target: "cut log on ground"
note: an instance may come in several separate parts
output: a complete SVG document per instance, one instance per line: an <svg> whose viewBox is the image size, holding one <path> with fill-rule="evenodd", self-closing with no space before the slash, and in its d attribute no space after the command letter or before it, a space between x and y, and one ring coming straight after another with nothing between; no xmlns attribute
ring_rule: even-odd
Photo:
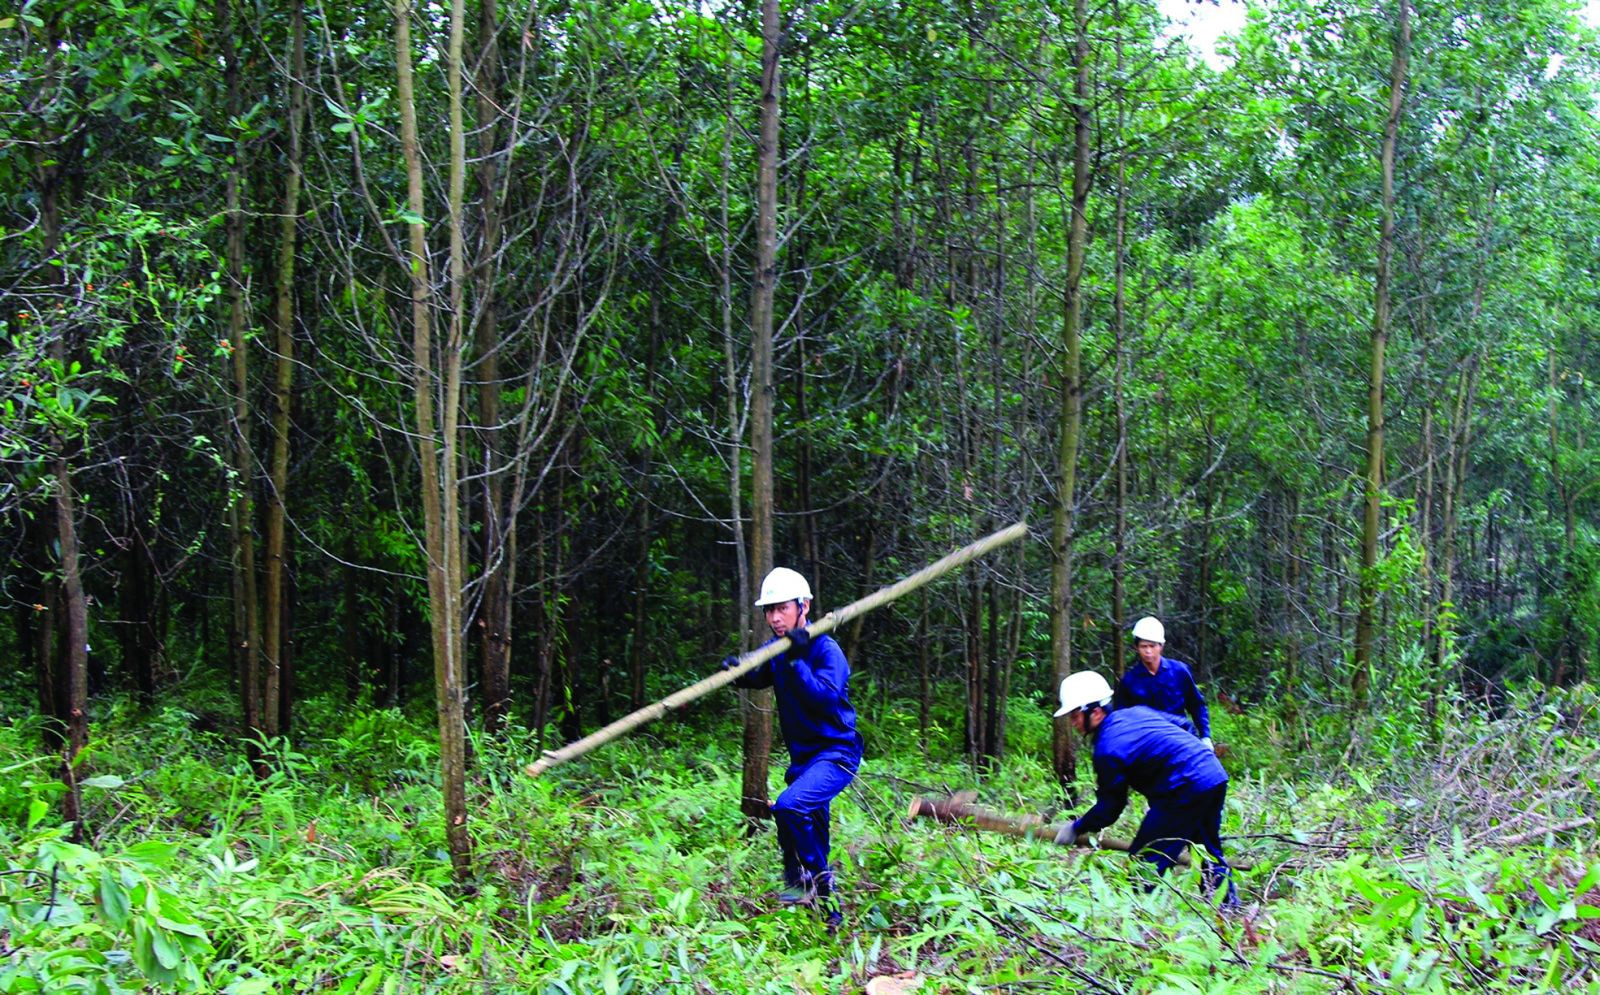
<svg viewBox="0 0 1600 995"><path fill-rule="evenodd" d="M997 812L974 804L976 791L963 791L942 799L919 797L912 800L907 815L908 819L925 818L947 824L968 826L1025 839L1037 839L1053 844L1063 824L1048 824L1038 815L1015 816ZM1098 836L1092 845L1086 836L1073 846L1129 852L1130 841ZM1241 870L1251 869L1252 863L1229 857L1229 867ZM1191 861L1185 853L1179 859L1180 865L1189 866Z"/></svg>
<svg viewBox="0 0 1600 995"><path fill-rule="evenodd" d="M791 644L786 637L741 656L736 666L708 677L665 698L623 717L595 732L555 751L547 751L537 760L526 766L525 771L530 777L537 777L553 767L582 755L715 690L730 683L736 678L788 650ZM813 635L825 634L853 619L888 603L969 562L1025 536L1027 532L1026 522L1018 522L947 556L895 583L809 624L806 629Z"/></svg>

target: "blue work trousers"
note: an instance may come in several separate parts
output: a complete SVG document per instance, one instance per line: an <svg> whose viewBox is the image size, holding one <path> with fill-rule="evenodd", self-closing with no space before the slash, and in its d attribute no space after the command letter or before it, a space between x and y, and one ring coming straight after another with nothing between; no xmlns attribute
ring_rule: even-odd
<svg viewBox="0 0 1600 995"><path fill-rule="evenodd" d="M1223 853L1220 834L1221 816L1228 784L1224 783L1206 791L1185 793L1174 799L1152 802L1130 846L1130 852L1149 862L1161 874L1174 865L1185 849L1192 843L1203 847L1211 858L1206 867L1207 891L1213 893L1218 886L1226 885L1224 906L1238 905L1237 892Z"/></svg>
<svg viewBox="0 0 1600 995"><path fill-rule="evenodd" d="M802 767L790 767L785 776L788 785L771 806L783 859L785 884L790 887L813 887L825 895L831 888L831 874L828 861L830 848L830 802L853 780L854 772L836 761L819 760Z"/></svg>

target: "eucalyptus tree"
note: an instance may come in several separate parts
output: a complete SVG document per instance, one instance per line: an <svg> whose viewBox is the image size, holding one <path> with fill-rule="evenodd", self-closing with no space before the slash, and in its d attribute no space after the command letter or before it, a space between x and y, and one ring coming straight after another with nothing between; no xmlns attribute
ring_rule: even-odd
<svg viewBox="0 0 1600 995"><path fill-rule="evenodd" d="M1064 111L1072 121L1073 150L1069 202L1070 218L1062 304L1063 312L1059 365L1056 371L1060 402L1052 509L1050 610L1053 683L1059 685L1073 669L1072 647L1074 509L1082 416L1081 345L1084 314L1084 263L1088 245L1088 202L1091 185L1091 21L1087 0L1076 0L1072 24L1074 78L1071 98ZM1052 742L1053 767L1058 780L1066 788L1074 773L1074 753L1070 726L1064 715L1054 720Z"/></svg>
<svg viewBox="0 0 1600 995"><path fill-rule="evenodd" d="M1367 420L1367 466L1363 507L1362 550L1358 613L1352 675L1352 704L1357 711L1364 708L1368 694L1374 641L1381 494L1384 484L1385 411L1384 406L1385 351L1389 335L1391 265L1394 248L1394 195L1396 144L1406 85L1411 39L1409 0L1399 0L1389 81L1388 114L1385 123L1380 156L1381 194L1375 296L1370 343Z"/></svg>
<svg viewBox="0 0 1600 995"><path fill-rule="evenodd" d="M480 0L473 90L476 95L477 171L477 209L481 233L474 260L474 304L476 315L474 377L484 385L477 390L477 432L483 470L481 492L483 584L478 619L485 726L492 731L499 731L507 720L511 696L511 658L516 547L507 525L512 521L506 503L506 474L496 471L503 460L502 444L499 331L500 304L496 292L502 242L501 180L500 50L503 43L498 0Z"/></svg>
<svg viewBox="0 0 1600 995"><path fill-rule="evenodd" d="M764 0L760 5L762 49L758 95L759 113L756 165L755 263L750 306L751 363L750 409L751 453L751 550L752 580L763 577L774 567L773 450L773 408L775 389L772 370L774 292L778 276L776 258L778 247L777 214L782 32L778 0ZM740 808L752 818L767 810L767 780L772 738L772 690L745 691L743 776Z"/></svg>
<svg viewBox="0 0 1600 995"><path fill-rule="evenodd" d="M409 0L398 0L395 10L396 95L401 119L401 142L407 180L408 268L410 279L415 417L427 556L427 569L447 838L456 878L464 881L471 873L470 839L466 824L462 583L457 476L458 417L464 337L460 320L462 264L460 232L464 161L460 81L464 3L456 0L451 9L447 69L450 81L450 303L445 311L448 329L442 348L440 423L435 423L432 313L434 309L425 230L422 157L417 128L411 33L412 6Z"/></svg>
<svg viewBox="0 0 1600 995"><path fill-rule="evenodd" d="M241 717L247 735L258 735L262 729L258 655L261 628L255 557L254 512L255 462L250 430L251 416L247 338L252 325L246 275L246 231L245 198L246 168L245 113L239 51L233 28L234 0L217 0L214 20L223 73L224 108L232 142L225 170L225 283L228 305L227 342L232 378L232 416L228 424L230 468L233 476L228 512L230 535L230 581L232 616L229 637L235 681L240 693Z"/></svg>
<svg viewBox="0 0 1600 995"><path fill-rule="evenodd" d="M285 179L280 210L273 308L274 343L271 430L272 442L266 504L262 622L262 647L264 670L262 729L269 737L284 730L285 701L282 691L285 633L285 524L289 479L290 424L295 356L295 282L303 152L302 133L306 116L306 30L303 0L293 0L290 11L290 29L286 87L287 98L284 158Z"/></svg>

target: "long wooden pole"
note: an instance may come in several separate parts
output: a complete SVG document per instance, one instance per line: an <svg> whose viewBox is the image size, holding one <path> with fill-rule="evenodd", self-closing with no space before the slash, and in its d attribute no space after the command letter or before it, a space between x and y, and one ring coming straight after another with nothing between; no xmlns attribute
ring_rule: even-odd
<svg viewBox="0 0 1600 995"><path fill-rule="evenodd" d="M947 824L964 825L1025 839L1036 839L1053 843L1061 827L1057 824L1047 824L1037 815L1011 816L972 804L976 792L963 791L943 799L915 798L908 809L907 819L921 817ZM1129 841L1098 836L1093 848L1129 852ZM1240 870L1250 870L1253 864L1229 858L1228 866ZM1185 866L1191 864L1187 853L1179 856L1178 863ZM1084 847L1091 846L1086 836L1074 845Z"/></svg>
<svg viewBox="0 0 1600 995"><path fill-rule="evenodd" d="M583 755L729 683L789 649L790 640L782 638L742 655L736 666L712 675L619 719L589 735L554 751L547 751L524 769L530 777L537 777L554 767ZM812 635L824 634L868 612L891 602L943 575L994 550L1024 537L1027 533L1027 523L1019 522L950 554L906 578L833 612L806 626Z"/></svg>

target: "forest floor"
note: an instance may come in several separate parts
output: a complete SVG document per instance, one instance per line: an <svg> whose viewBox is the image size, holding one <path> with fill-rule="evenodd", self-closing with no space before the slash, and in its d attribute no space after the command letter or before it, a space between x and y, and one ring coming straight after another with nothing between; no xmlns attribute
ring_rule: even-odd
<svg viewBox="0 0 1600 995"><path fill-rule="evenodd" d="M126 702L106 702L81 772L89 808L82 844L68 843L49 757L40 757L38 723L16 722L0 736L0 992L131 992L542 993L883 991L1040 992L1600 991L1600 854L1592 818L1600 801L1600 699L1583 687L1554 697L1525 697L1502 719L1456 708L1433 722L1422 709L1369 716L1353 729L1342 715L1218 714L1215 731L1232 778L1223 828L1230 854L1255 864L1238 875L1245 911L1222 917L1207 903L1195 871L1152 882L1125 856L904 819L911 797L972 787L986 807L1024 814L1051 808L1047 708L1014 701L1006 761L981 774L952 756L960 728L939 724L921 736L914 704L864 708L867 763L833 810L844 925L832 932L814 911L777 905L778 855L770 827L747 837L739 812L739 736L727 709L702 708L530 781L520 769L536 752L527 730L475 741L469 799L477 882L466 890L453 885L443 837L432 718L313 700L296 717L305 739L270 750L265 777L254 776L231 737L199 728L205 702L143 715ZM1140 812L1136 802L1108 835L1131 836Z"/></svg>

